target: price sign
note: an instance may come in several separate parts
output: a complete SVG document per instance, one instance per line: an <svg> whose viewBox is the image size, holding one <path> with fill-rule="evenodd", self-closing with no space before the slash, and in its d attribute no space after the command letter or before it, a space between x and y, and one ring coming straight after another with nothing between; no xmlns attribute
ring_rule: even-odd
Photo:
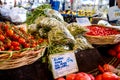
<svg viewBox="0 0 120 80"><path fill-rule="evenodd" d="M70 51L69 52L54 54L55 55L50 55L49 58L52 66L52 70L54 79L64 76L68 74L73 73L78 71L78 68L75 56L74 52Z"/></svg>
<svg viewBox="0 0 120 80"><path fill-rule="evenodd" d="M77 23L78 23L83 26L91 25L91 24L88 18L84 17L82 18L76 18Z"/></svg>

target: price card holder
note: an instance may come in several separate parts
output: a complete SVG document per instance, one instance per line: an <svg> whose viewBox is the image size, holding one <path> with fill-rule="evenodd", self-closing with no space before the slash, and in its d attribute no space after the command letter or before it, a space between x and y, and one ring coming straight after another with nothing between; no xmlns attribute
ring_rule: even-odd
<svg viewBox="0 0 120 80"><path fill-rule="evenodd" d="M76 18L77 23L78 23L83 26L91 25L91 24L88 18L86 17L82 17L84 18Z"/></svg>
<svg viewBox="0 0 120 80"><path fill-rule="evenodd" d="M78 68L76 60L75 55L73 51L67 51L69 52L54 54L49 56L49 59L51 63L52 67L52 71L54 79L64 76L68 74L73 73L78 71Z"/></svg>

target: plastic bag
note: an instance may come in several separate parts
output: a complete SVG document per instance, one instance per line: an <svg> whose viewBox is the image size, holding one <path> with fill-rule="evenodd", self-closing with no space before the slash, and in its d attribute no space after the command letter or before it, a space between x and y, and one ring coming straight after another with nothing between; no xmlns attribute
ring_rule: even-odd
<svg viewBox="0 0 120 80"><path fill-rule="evenodd" d="M84 26L80 26L78 23L74 22L69 24L68 23L67 28L74 37L78 36L79 34L83 34L83 33L88 31L88 29Z"/></svg>
<svg viewBox="0 0 120 80"><path fill-rule="evenodd" d="M10 11L10 7L6 5L0 7L0 12L3 17L9 17Z"/></svg>
<svg viewBox="0 0 120 80"><path fill-rule="evenodd" d="M52 17L57 19L58 20L63 22L64 21L63 17L58 11L51 9L45 9L44 13L49 17Z"/></svg>
<svg viewBox="0 0 120 80"><path fill-rule="evenodd" d="M26 21L26 16L27 10L23 9L25 8L20 8L16 7L14 8L12 8L10 12L9 16L12 22L16 22L21 23Z"/></svg>

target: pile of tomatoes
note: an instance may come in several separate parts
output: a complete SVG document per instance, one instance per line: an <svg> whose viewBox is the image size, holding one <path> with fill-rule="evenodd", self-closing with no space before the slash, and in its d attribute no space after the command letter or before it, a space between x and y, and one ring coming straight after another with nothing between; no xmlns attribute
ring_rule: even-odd
<svg viewBox="0 0 120 80"><path fill-rule="evenodd" d="M80 72L78 73L74 74L76 73L68 74L66 77L66 79L62 77L61 77L55 80L95 80L95 78L92 74L88 74L84 72Z"/></svg>
<svg viewBox="0 0 120 80"><path fill-rule="evenodd" d="M38 44L43 42L43 39L38 40L34 39L34 37L25 32L23 28L19 28L19 29L16 27L12 25L4 23L0 23L0 51L13 51L20 50L24 48L31 48L37 46Z"/></svg>
<svg viewBox="0 0 120 80"><path fill-rule="evenodd" d="M113 35L120 34L120 31L119 31L115 29L101 26L93 25L91 26L87 26L87 27L90 31L86 33L87 35L98 36L104 36Z"/></svg>
<svg viewBox="0 0 120 80"><path fill-rule="evenodd" d="M55 80L120 80L120 76L116 73L119 73L120 71L120 70L117 69L111 65L107 64L102 65L104 66L98 65L98 69L101 73L95 76L91 75L93 74L84 73L86 72L81 72L69 74L64 77L61 77Z"/></svg>

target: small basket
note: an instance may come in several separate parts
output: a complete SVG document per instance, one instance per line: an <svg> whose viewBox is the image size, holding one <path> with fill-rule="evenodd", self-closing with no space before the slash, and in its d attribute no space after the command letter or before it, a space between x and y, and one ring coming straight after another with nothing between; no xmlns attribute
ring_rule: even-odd
<svg viewBox="0 0 120 80"><path fill-rule="evenodd" d="M42 57L45 51L46 47L39 47L41 48L37 48L25 50L21 52L17 51L19 52L16 51L8 52L1 54L0 55L0 70L3 70L16 68L26 65L32 64L33 63L41 57ZM15 53L12 53L13 52Z"/></svg>
<svg viewBox="0 0 120 80"><path fill-rule="evenodd" d="M84 35L88 41L92 44L103 45L111 44L115 44L119 42L120 42L120 34L116 35L112 35L106 36L94 36L88 35Z"/></svg>

